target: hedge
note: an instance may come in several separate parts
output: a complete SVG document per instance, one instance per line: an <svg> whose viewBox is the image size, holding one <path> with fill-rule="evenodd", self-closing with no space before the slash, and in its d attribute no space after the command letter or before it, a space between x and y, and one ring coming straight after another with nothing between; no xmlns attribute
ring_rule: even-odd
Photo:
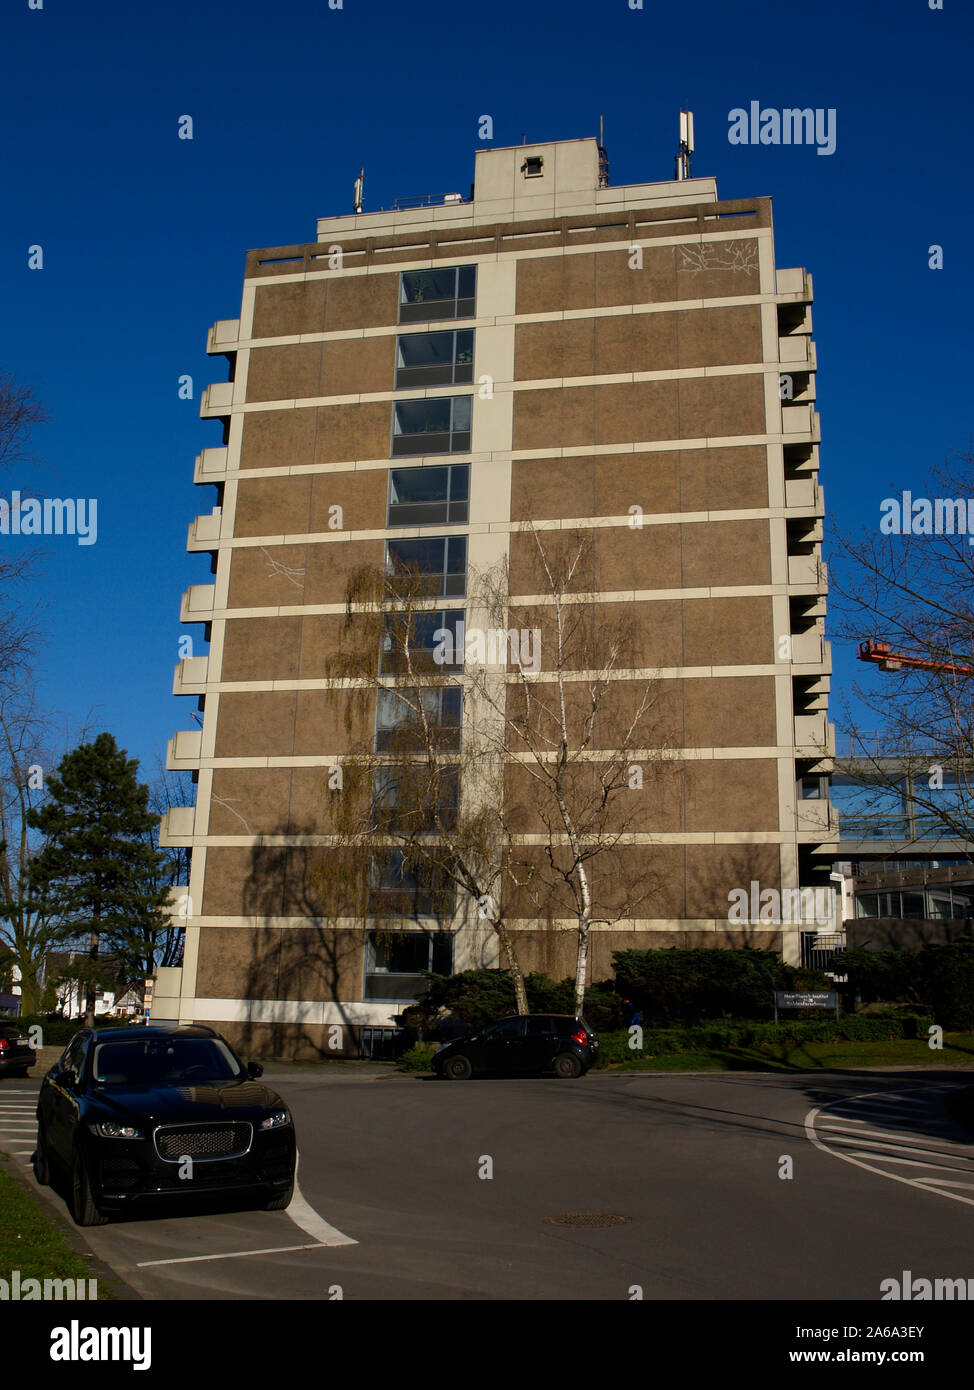
<svg viewBox="0 0 974 1390"><path fill-rule="evenodd" d="M30 1015L6 1020L26 1032L33 1026L38 1026L42 1031L42 1046L66 1046L70 1041L84 1026L83 1019L78 1020L52 1019L45 1015ZM96 1020L96 1029L132 1026L132 1018L105 1018L98 1016Z"/></svg>
<svg viewBox="0 0 974 1390"><path fill-rule="evenodd" d="M855 1041L880 1041L925 1038L934 1020L919 1015L898 1014L894 1015L848 1016L839 1020L827 1019L772 1023L761 1021L715 1021L677 1028L659 1029L643 1028L641 1048L631 1048L629 1029L600 1036L599 1065L632 1060L637 1058L667 1053L694 1052L787 1043Z"/></svg>

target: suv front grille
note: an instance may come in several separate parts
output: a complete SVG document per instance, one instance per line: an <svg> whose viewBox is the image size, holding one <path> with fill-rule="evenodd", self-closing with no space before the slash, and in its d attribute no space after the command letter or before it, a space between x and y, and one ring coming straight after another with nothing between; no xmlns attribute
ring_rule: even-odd
<svg viewBox="0 0 974 1390"><path fill-rule="evenodd" d="M168 1162L178 1162L185 1157L201 1161L241 1157L250 1149L253 1137L253 1126L248 1122L220 1122L209 1124L161 1127L155 1131L154 1142L159 1157Z"/></svg>

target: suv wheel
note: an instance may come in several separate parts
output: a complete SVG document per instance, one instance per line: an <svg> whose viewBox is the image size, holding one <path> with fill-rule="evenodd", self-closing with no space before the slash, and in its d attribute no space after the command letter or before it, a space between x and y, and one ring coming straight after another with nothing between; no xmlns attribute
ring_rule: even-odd
<svg viewBox="0 0 974 1390"><path fill-rule="evenodd" d="M582 1065L577 1056L569 1052L565 1052L558 1055L554 1061L553 1068L555 1076L561 1078L577 1078L582 1072Z"/></svg>
<svg viewBox="0 0 974 1390"><path fill-rule="evenodd" d="M83 1227L106 1224L109 1218L98 1208L93 1199L87 1169L82 1154L76 1148L72 1168L72 1214L76 1224Z"/></svg>
<svg viewBox="0 0 974 1390"><path fill-rule="evenodd" d="M461 1054L450 1057L443 1065L442 1072L447 1079L456 1080L469 1079L472 1073L472 1066L470 1060Z"/></svg>

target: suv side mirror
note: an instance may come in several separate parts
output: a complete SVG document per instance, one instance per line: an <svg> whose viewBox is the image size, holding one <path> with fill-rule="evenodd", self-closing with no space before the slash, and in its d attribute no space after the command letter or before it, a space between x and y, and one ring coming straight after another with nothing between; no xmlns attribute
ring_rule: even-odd
<svg viewBox="0 0 974 1390"><path fill-rule="evenodd" d="M74 1089L77 1084L77 1074L72 1068L62 1068L56 1075L56 1079L58 1083L70 1089Z"/></svg>
<svg viewBox="0 0 974 1390"><path fill-rule="evenodd" d="M259 1079L263 1074L263 1068L261 1064L253 1061L248 1063L246 1068L248 1076L252 1079Z"/></svg>

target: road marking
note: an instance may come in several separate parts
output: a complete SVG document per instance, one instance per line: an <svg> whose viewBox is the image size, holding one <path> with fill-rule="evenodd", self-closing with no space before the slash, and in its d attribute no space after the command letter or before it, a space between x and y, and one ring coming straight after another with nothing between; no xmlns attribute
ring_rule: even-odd
<svg viewBox="0 0 974 1390"><path fill-rule="evenodd" d="M964 1174L966 1176L972 1176L970 1169L960 1168L950 1164L938 1164L923 1160L915 1160L890 1154L881 1156L884 1162L896 1163L908 1166L937 1169L943 1171L947 1171ZM872 1151L864 1150L857 1153L857 1157L880 1157Z"/></svg>
<svg viewBox="0 0 974 1390"><path fill-rule="evenodd" d="M296 1154L294 1194L285 1214L301 1229L316 1239L306 1244L233 1252L220 1254L177 1257L139 1262L137 1268L245 1257L358 1244L356 1240L345 1235L318 1215L301 1194L297 1179L300 1154Z"/></svg>
<svg viewBox="0 0 974 1390"><path fill-rule="evenodd" d="M322 1242L316 1241L308 1244L283 1247L277 1247L253 1250L187 1257L180 1257L142 1262L137 1263L138 1268L195 1262L213 1261L221 1259L263 1255L275 1253L283 1253L309 1249L325 1248Z"/></svg>
<svg viewBox="0 0 974 1390"><path fill-rule="evenodd" d="M298 1173L300 1154L296 1153L294 1193L286 1213L296 1225L323 1245L336 1246L358 1244L356 1240L343 1234L324 1220L305 1200L298 1184Z"/></svg>
<svg viewBox="0 0 974 1390"><path fill-rule="evenodd" d="M889 1179L929 1193L974 1206L974 1199L936 1186L928 1185L920 1178L901 1175L875 1165L879 1162L904 1162L891 1155L875 1151L878 1148L898 1147L914 1153L938 1151L927 1150L914 1146L898 1145L892 1146L873 1141L873 1149L868 1153L876 1162L869 1163L847 1151L829 1147L816 1133L816 1118L829 1110L829 1105L814 1108L805 1116L804 1127L806 1138L820 1151L848 1163ZM848 1105L862 1100L867 1102L871 1096L889 1094L875 1092L844 1100L838 1104ZM925 1091L926 1096L945 1094L948 1088L940 1087L935 1092ZM961 1151L957 1155L937 1154L941 1157L968 1157ZM842 1142L836 1135L830 1135L830 1140L834 1145ZM931 1163L917 1166L940 1167ZM923 1113L918 1113L916 1117L920 1121ZM848 1143L855 1137L851 1132ZM974 1172L966 1169L954 1171ZM923 1104L916 1100L913 1104ZM925 1136L918 1135L919 1140Z"/></svg>

